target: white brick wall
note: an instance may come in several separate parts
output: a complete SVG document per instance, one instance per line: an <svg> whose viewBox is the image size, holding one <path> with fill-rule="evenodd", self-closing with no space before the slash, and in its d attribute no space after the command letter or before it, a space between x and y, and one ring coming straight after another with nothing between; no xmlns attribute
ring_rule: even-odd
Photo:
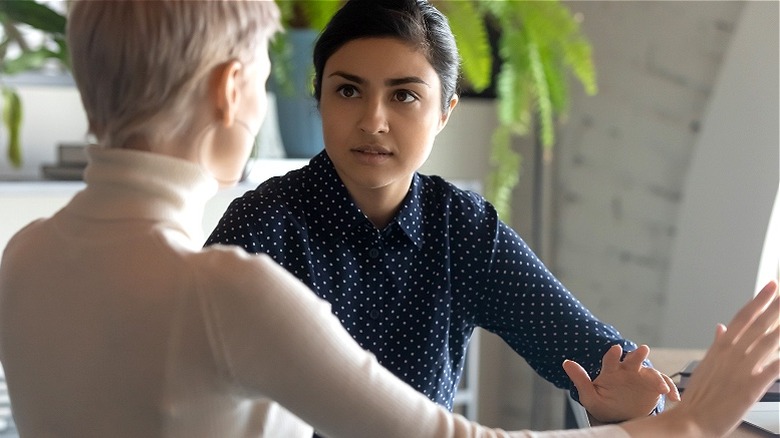
<svg viewBox="0 0 780 438"><path fill-rule="evenodd" d="M678 212L689 161L720 65L744 6L742 2L567 1L570 10L583 16L582 29L593 44L600 93L586 97L577 83L572 88L572 104L567 121L561 125L550 186L552 219L543 223L550 247L540 248L544 260L557 276L598 316L617 327L627 337L652 345L660 340L660 324L666 299L666 286ZM559 391L544 395L545 388L511 351L502 346L489 346L496 340L488 338L482 349L494 348L502 377L497 412L483 420L509 428L561 428L563 399ZM532 183L530 147L523 144L525 169L516 198L514 226L529 240L529 189Z"/></svg>
<svg viewBox="0 0 780 438"><path fill-rule="evenodd" d="M573 87L573 102L568 122L562 126L557 154L557 194L558 224L555 228L556 258L552 264L559 277L594 312L616 326L624 335L652 345L659 340L659 319L665 299L665 285L683 183L698 129L723 57L744 4L740 2L568 2L571 10L584 16L582 28L593 44L600 93L591 97L585 96L577 86Z"/></svg>

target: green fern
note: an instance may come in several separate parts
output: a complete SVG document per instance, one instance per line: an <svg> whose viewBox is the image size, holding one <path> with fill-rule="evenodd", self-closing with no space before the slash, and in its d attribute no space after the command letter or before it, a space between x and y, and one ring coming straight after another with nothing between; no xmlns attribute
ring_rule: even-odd
<svg viewBox="0 0 780 438"><path fill-rule="evenodd" d="M512 190L515 185L519 182L520 175L518 171L522 161L522 157L510 148L512 133L508 127L500 125L492 135L492 145L490 157L490 164L494 167L494 171L487 177L486 191L490 196L491 202L496 209L498 215L502 218L506 218L510 216L510 210Z"/></svg>
<svg viewBox="0 0 780 438"><path fill-rule="evenodd" d="M534 131L545 148L555 143L555 124L567 111L569 96L567 73L573 73L589 95L597 91L591 45L580 32L579 25L569 10L557 0L541 1L470 0L482 14L481 20L496 24L500 32L499 49L501 68L497 75L496 85L499 127L492 137L491 160L492 171L488 178L486 197L493 203L503 220L510 221L511 192L519 181L520 157L511 147L513 136L522 136ZM454 34L461 32L457 21L451 21Z"/></svg>
<svg viewBox="0 0 780 438"><path fill-rule="evenodd" d="M440 1L434 3L447 17L451 28L459 30L455 35L457 44L461 57L461 64L463 76L475 92L481 92L490 85L492 72L492 55L486 25L476 3L469 1Z"/></svg>

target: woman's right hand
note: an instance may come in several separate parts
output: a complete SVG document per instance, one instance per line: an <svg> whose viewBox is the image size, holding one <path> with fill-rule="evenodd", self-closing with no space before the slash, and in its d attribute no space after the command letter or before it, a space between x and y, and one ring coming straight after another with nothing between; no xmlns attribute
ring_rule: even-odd
<svg viewBox="0 0 780 438"><path fill-rule="evenodd" d="M718 325L714 342L696 368L679 404L662 415L620 425L634 437L649 436L659 432L669 432L668 436L691 436L714 437L724 436L736 428L749 408L759 400L774 381L780 378L780 299L777 283L771 280L752 300L741 309L727 326ZM659 421L654 425L650 424L653 419Z"/></svg>

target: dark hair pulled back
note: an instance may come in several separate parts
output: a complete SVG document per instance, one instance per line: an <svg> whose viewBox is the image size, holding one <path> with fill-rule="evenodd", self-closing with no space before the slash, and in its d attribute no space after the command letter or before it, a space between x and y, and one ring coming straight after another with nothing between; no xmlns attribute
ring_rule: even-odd
<svg viewBox="0 0 780 438"><path fill-rule="evenodd" d="M313 60L315 69L314 94L319 103L321 96L322 76L326 62L335 52L345 44L356 39L378 37L388 37L398 39L421 51L436 72L440 79L442 96L442 112L446 111L450 100L457 91L460 60L455 40L446 17L437 9L425 0L349 0L333 17L318 38L313 51Z"/></svg>

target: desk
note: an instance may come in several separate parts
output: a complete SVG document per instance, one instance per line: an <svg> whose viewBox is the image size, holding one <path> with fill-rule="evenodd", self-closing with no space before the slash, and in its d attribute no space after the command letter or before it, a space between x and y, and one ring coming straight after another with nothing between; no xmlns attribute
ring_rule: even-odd
<svg viewBox="0 0 780 438"><path fill-rule="evenodd" d="M677 349L651 348L650 359L656 369L663 373L671 376L684 368L691 360L695 360L703 358L706 350L686 349ZM742 424L728 437L732 438L757 438L774 437L774 435L754 428L748 425ZM590 423L594 425L598 423L589 416ZM573 413L574 417L583 413ZM666 408L671 408L671 405Z"/></svg>

